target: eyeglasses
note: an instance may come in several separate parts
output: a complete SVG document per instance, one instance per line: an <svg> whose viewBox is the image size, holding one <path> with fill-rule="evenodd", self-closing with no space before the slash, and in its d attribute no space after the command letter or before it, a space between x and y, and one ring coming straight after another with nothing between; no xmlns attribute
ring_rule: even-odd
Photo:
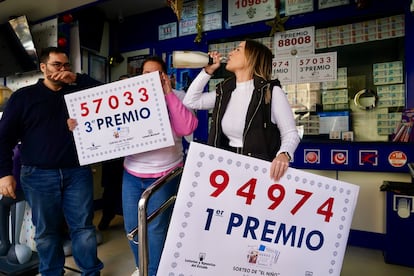
<svg viewBox="0 0 414 276"><path fill-rule="evenodd" d="M53 63L46 63L52 66L56 69L59 70L63 67L66 69L70 69L71 68L71 64L69 63L64 63L57 62Z"/></svg>

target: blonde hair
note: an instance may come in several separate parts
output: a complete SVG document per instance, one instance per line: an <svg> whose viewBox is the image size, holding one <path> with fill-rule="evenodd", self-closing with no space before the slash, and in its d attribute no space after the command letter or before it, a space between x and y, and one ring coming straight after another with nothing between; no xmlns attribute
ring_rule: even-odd
<svg viewBox="0 0 414 276"><path fill-rule="evenodd" d="M272 70L272 63L273 55L270 49L261 43L254 40L246 40L245 47L245 54L247 62L250 66L251 74L260 77L266 80L271 80Z"/></svg>

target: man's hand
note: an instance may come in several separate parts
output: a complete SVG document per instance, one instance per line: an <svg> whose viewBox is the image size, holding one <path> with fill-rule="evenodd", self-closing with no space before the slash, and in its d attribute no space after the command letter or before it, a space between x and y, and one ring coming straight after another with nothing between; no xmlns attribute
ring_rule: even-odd
<svg viewBox="0 0 414 276"><path fill-rule="evenodd" d="M76 82L77 74L70 71L58 71L48 75L48 77L51 81L64 83L67 84L73 83Z"/></svg>
<svg viewBox="0 0 414 276"><path fill-rule="evenodd" d="M6 197L10 197L14 199L16 199L15 191L16 187L16 183L15 179L12 175L8 175L1 178L0 179L0 194L1 194Z"/></svg>
<svg viewBox="0 0 414 276"><path fill-rule="evenodd" d="M76 127L78 125L77 120L73 118L69 118L68 120L67 118L67 124L70 131L73 131Z"/></svg>

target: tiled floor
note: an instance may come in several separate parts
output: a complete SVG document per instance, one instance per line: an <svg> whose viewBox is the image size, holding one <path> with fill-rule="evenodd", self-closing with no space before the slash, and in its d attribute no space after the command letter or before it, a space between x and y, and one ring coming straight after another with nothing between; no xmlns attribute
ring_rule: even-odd
<svg viewBox="0 0 414 276"><path fill-rule="evenodd" d="M102 231L103 237L103 243L98 248L98 253L99 257L103 262L105 266L102 272L102 276L129 276L134 271L135 267L133 259L123 228L123 221L121 216L117 216L111 223L110 227L107 231ZM347 249L343 264L341 276L414 276L414 268L396 265L387 264L384 262L382 252L377 250L372 250L364 248L350 246ZM76 268L72 257L67 257L65 266L72 268ZM77 276L80 274L67 269L64 276ZM98 210L95 216L96 225L98 224L101 214ZM226 276L224 275L211 275L214 276ZM324 276L326 275L317 275Z"/></svg>

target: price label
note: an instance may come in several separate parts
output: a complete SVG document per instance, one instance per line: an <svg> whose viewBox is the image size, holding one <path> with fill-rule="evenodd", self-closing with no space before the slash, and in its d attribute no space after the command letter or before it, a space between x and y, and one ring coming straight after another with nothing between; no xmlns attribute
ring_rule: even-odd
<svg viewBox="0 0 414 276"><path fill-rule="evenodd" d="M359 190L358 186L315 175L290 168L282 179L276 182L269 178L270 163L268 162L192 142L190 146L158 272L161 275L227 275L231 276L270 275L286 276L297 275L340 275L341 267L353 214Z"/></svg>
<svg viewBox="0 0 414 276"><path fill-rule="evenodd" d="M83 165L111 159L128 155L173 145L172 133L167 110L158 72L151 73L107 84L66 95L65 99L70 117L77 119L78 125L74 131L74 137L80 164Z"/></svg>
<svg viewBox="0 0 414 276"><path fill-rule="evenodd" d="M260 21L268 19L272 19L276 16L275 5L275 1L265 0L233 0L228 2L228 17L229 25L232 26L249 23Z"/></svg>

